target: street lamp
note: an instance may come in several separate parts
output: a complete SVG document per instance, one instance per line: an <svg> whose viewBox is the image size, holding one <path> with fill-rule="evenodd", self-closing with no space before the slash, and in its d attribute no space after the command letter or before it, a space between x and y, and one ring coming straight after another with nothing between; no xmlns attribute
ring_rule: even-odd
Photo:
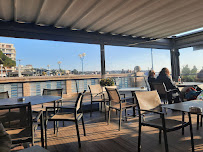
<svg viewBox="0 0 203 152"><path fill-rule="evenodd" d="M154 70L153 63L153 49L151 47L151 58L152 66L152 70Z"/></svg>
<svg viewBox="0 0 203 152"><path fill-rule="evenodd" d="M20 59L16 61L19 61L18 70L18 76L21 77L21 64L20 66L21 59Z"/></svg>
<svg viewBox="0 0 203 152"><path fill-rule="evenodd" d="M59 66L59 73L61 76L60 70L61 72L60 67L60 66L62 62L60 61L57 62Z"/></svg>
<svg viewBox="0 0 203 152"><path fill-rule="evenodd" d="M3 77L3 71L2 70L3 64L0 64L1 68L1 77Z"/></svg>
<svg viewBox="0 0 203 152"><path fill-rule="evenodd" d="M40 74L42 77L42 69L44 68L40 67L41 71Z"/></svg>
<svg viewBox="0 0 203 152"><path fill-rule="evenodd" d="M79 55L79 56L82 62L82 74L84 74L83 69L83 63L84 57L87 55L84 53L80 54Z"/></svg>
<svg viewBox="0 0 203 152"><path fill-rule="evenodd" d="M50 73L49 69L50 65L47 65L48 69L48 75L50 75Z"/></svg>

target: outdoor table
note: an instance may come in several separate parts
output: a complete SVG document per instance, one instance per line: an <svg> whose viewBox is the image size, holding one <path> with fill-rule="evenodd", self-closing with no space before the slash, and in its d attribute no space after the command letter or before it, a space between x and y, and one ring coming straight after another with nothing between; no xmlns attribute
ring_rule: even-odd
<svg viewBox="0 0 203 152"><path fill-rule="evenodd" d="M0 99L0 105L9 105L18 104L29 103L30 101L31 105L34 105L41 104L49 102L54 102L54 106L55 105L55 101L59 100L60 99L62 98L58 96L48 96L42 95L44 96L26 96L21 98L25 98L25 100L23 101L18 101L19 98L12 98Z"/></svg>
<svg viewBox="0 0 203 152"><path fill-rule="evenodd" d="M175 84L179 87L195 87L199 85L203 84L203 83L199 82L185 82L181 83L180 84L178 83Z"/></svg>
<svg viewBox="0 0 203 152"><path fill-rule="evenodd" d="M167 108L169 109L176 110L184 112L190 113L190 112L189 108L192 107L198 107L202 109L203 109L203 100L190 100L192 101L188 101L179 103L170 104L166 105L162 105L163 108ZM199 127L199 115L202 115L203 113L199 114L197 114L198 118L197 116L197 130Z"/></svg>
<svg viewBox="0 0 203 152"><path fill-rule="evenodd" d="M120 87L119 92L131 92L133 97L134 93L134 92L139 91L148 91L146 87L140 88L142 87L131 87L127 88L121 88Z"/></svg>
<svg viewBox="0 0 203 152"><path fill-rule="evenodd" d="M34 105L46 103L51 102L55 103L54 104L54 109L56 106L56 101L62 98L58 96L47 96L43 95L41 96L30 96L20 97L20 98L24 98L26 100L22 101L18 101L19 98L8 98L4 99L0 99L0 106L3 105L11 105L18 104L29 103L30 101L31 105ZM41 127L41 137L42 147L44 147L44 138L43 134L44 130L44 123L42 123L43 125ZM43 116L42 114L41 121L44 122L43 120ZM45 136L46 138L46 135Z"/></svg>

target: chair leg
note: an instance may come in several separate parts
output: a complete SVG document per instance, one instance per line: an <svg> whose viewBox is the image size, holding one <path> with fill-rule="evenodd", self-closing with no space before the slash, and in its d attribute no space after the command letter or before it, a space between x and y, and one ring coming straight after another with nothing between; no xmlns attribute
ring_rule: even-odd
<svg viewBox="0 0 203 152"><path fill-rule="evenodd" d="M127 122L127 109L125 109L125 118Z"/></svg>
<svg viewBox="0 0 203 152"><path fill-rule="evenodd" d="M92 100L91 102L91 108L90 113L90 117L92 117Z"/></svg>
<svg viewBox="0 0 203 152"><path fill-rule="evenodd" d="M159 144L161 144L161 136L162 130L160 128L159 133Z"/></svg>
<svg viewBox="0 0 203 152"><path fill-rule="evenodd" d="M101 104L101 111L100 111L101 113L103 108L102 105L102 101Z"/></svg>
<svg viewBox="0 0 203 152"><path fill-rule="evenodd" d="M78 121L77 120L75 121L76 129L77 133L78 141L79 148L81 148L80 136L79 131L78 125Z"/></svg>
<svg viewBox="0 0 203 152"><path fill-rule="evenodd" d="M105 115L105 121L106 119L106 102L104 102Z"/></svg>
<svg viewBox="0 0 203 152"><path fill-rule="evenodd" d="M57 128L56 132L56 136L58 136L58 131L59 125L59 121L57 121L56 124L56 130Z"/></svg>
<svg viewBox="0 0 203 152"><path fill-rule="evenodd" d="M141 117L139 120L139 125L138 138L138 152L140 152L141 146Z"/></svg>
<svg viewBox="0 0 203 152"><path fill-rule="evenodd" d="M32 126L32 146L34 146L34 138L35 134L35 130Z"/></svg>
<svg viewBox="0 0 203 152"><path fill-rule="evenodd" d="M135 117L136 116L135 111L135 107L133 107L133 116Z"/></svg>
<svg viewBox="0 0 203 152"><path fill-rule="evenodd" d="M56 134L56 123L57 122L53 121L54 129L54 134Z"/></svg>
<svg viewBox="0 0 203 152"><path fill-rule="evenodd" d="M164 138L165 147L165 151L168 152L169 151L168 146L167 135L166 130L163 130Z"/></svg>
<svg viewBox="0 0 203 152"><path fill-rule="evenodd" d="M108 126L110 123L110 110L111 110L109 105L108 117Z"/></svg>
<svg viewBox="0 0 203 152"><path fill-rule="evenodd" d="M122 110L120 108L119 115L119 132L121 129L121 124L122 114Z"/></svg>
<svg viewBox="0 0 203 152"><path fill-rule="evenodd" d="M197 130L199 130L199 114L197 114Z"/></svg>
<svg viewBox="0 0 203 152"><path fill-rule="evenodd" d="M194 146L193 133L192 125L191 118L191 114L189 112L188 115L190 126L190 130L191 140L192 152L194 152Z"/></svg>
<svg viewBox="0 0 203 152"><path fill-rule="evenodd" d="M45 121L45 147L47 150L47 121Z"/></svg>
<svg viewBox="0 0 203 152"><path fill-rule="evenodd" d="M86 136L85 126L84 123L84 119L82 115L82 119L81 117L82 121L83 128L84 136Z"/></svg>

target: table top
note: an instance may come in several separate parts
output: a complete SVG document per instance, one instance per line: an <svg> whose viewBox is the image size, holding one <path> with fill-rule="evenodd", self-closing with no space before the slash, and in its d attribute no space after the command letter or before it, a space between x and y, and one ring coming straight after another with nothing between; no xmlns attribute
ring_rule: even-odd
<svg viewBox="0 0 203 152"><path fill-rule="evenodd" d="M203 109L203 101L201 100L191 100L193 101L189 101L178 103L170 104L166 105L162 105L162 107L170 109L182 111L186 112L190 112L189 109L189 108L193 106L194 107L198 107Z"/></svg>
<svg viewBox="0 0 203 152"><path fill-rule="evenodd" d="M175 84L179 87L190 87L197 86L203 84L203 83L199 82L184 82L180 84L178 83Z"/></svg>
<svg viewBox="0 0 203 152"><path fill-rule="evenodd" d="M49 102L53 102L62 98L59 96L46 96L42 95L44 96L26 96L22 98L26 98L25 99L24 101L18 101L18 98L14 98L0 99L0 105L7 105L20 104L27 103L31 102L32 105L35 105Z"/></svg>
<svg viewBox="0 0 203 152"><path fill-rule="evenodd" d="M126 92L124 91L128 92L126 91L132 91L130 92L135 91L147 91L147 88L146 87L140 88L142 87L131 87L127 88L120 88L119 91L121 91Z"/></svg>

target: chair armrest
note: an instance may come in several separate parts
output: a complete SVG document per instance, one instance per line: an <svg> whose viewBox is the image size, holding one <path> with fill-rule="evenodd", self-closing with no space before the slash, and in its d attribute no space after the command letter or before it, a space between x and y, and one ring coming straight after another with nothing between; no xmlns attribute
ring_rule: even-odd
<svg viewBox="0 0 203 152"><path fill-rule="evenodd" d="M134 97L125 97L127 98L122 98L121 101L132 99L134 99Z"/></svg>
<svg viewBox="0 0 203 152"><path fill-rule="evenodd" d="M120 94L121 97L122 95L124 99L125 98L125 94L123 93L124 94Z"/></svg>
<svg viewBox="0 0 203 152"><path fill-rule="evenodd" d="M54 107L56 108L52 107L46 107L46 111L48 111L48 109L50 109L57 110L61 108L62 107Z"/></svg>
<svg viewBox="0 0 203 152"><path fill-rule="evenodd" d="M143 111L153 113L163 115L165 114L163 112L159 112L151 110L138 109L138 111Z"/></svg>
<svg viewBox="0 0 203 152"><path fill-rule="evenodd" d="M75 107L59 107L62 109L75 109Z"/></svg>
<svg viewBox="0 0 203 152"><path fill-rule="evenodd" d="M171 89L166 91L167 93L177 91L175 92L180 92L179 89Z"/></svg>
<svg viewBox="0 0 203 152"><path fill-rule="evenodd" d="M102 92L98 93L93 97L96 97L100 95L104 95L104 93Z"/></svg>
<svg viewBox="0 0 203 152"><path fill-rule="evenodd" d="M40 110L35 118L34 120L33 118L33 122L38 122L38 121L43 113L43 112L44 111Z"/></svg>

